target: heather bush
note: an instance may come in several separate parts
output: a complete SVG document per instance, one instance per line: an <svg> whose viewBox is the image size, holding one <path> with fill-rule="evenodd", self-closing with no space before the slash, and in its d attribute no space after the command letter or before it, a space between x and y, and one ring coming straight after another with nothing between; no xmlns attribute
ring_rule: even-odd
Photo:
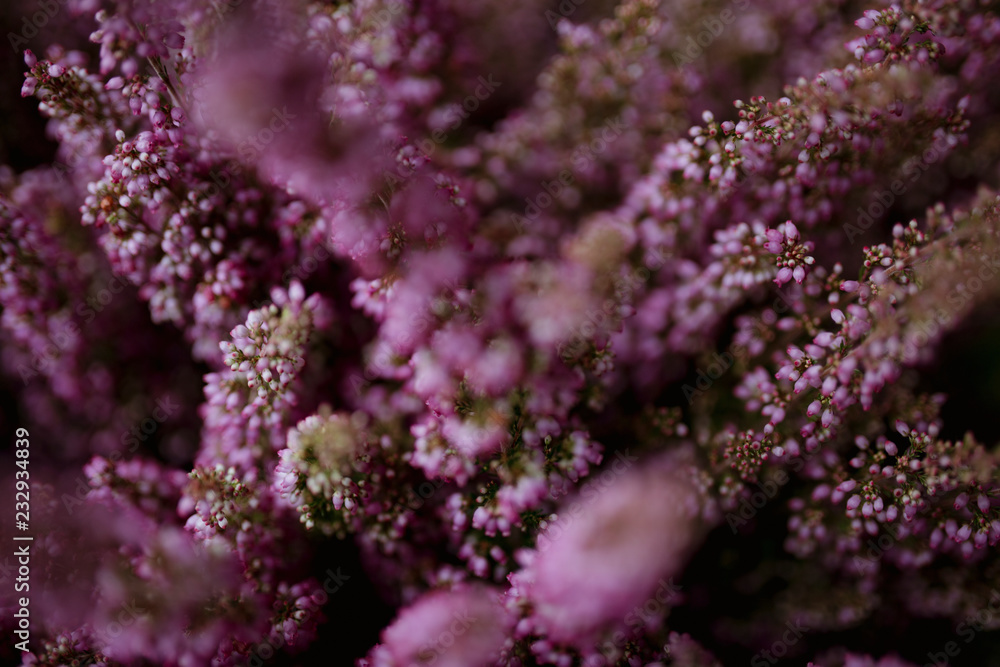
<svg viewBox="0 0 1000 667"><path fill-rule="evenodd" d="M31 432L31 638L3 654L26 665L435 665L681 666L994 664L1000 592L1000 491L996 447L1000 263L1000 5L982 0L904 0L892 5L840 1L666 0L354 0L57 0L13 3L2 11L19 69L0 72L10 113L0 150L0 346L4 430ZM16 638L14 567L3 568L2 627ZM4 534L20 534L9 511Z"/></svg>

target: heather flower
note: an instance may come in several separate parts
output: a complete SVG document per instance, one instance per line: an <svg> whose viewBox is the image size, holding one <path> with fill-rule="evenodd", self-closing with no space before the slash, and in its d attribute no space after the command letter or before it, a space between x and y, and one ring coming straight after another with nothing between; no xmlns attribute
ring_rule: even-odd
<svg viewBox="0 0 1000 667"><path fill-rule="evenodd" d="M206 403L201 407L207 433L199 458L204 462L228 460L245 469L252 469L258 460L269 458L284 443L287 415L296 402L295 381L304 367L309 339L315 329L321 329L329 324L330 311L317 293L306 298L302 286L296 282L286 291L276 287L272 295L274 303L249 313L245 324L238 325L231 331L232 341L218 344L229 370L206 375Z"/></svg>
<svg viewBox="0 0 1000 667"><path fill-rule="evenodd" d="M38 665L57 664L61 662L71 664L74 660L84 664L92 664L96 667L109 667L110 664L105 656L98 650L92 647L85 631L81 630L76 630L72 632L62 633L51 639L43 640L41 649L36 653L25 654L22 664L27 665Z"/></svg>
<svg viewBox="0 0 1000 667"><path fill-rule="evenodd" d="M827 665L900 665L920 659L911 645L881 642L911 620L937 614L950 629L985 608L1000 531L996 455L981 419L957 420L933 363L969 349L1000 289L994 72L1000 67L1000 20L980 5L933 0L870 8L840 2L645 0L583 3L360 0L351 3L75 0L51 19L63 43L24 53L25 75L6 88L34 100L56 149L49 165L0 169L0 370L31 437L32 474L51 462L66 467L55 488L31 478L38 558L32 561L33 641L25 664L245 664L286 658L327 635L362 665L718 665L743 652L771 657L787 621L809 626L788 656ZM374 648L344 644L336 609L354 608L319 580L320 563L346 550L360 555L362 575L398 613ZM865 624L870 645L828 649L825 637ZM13 137L11 159L47 162L41 146ZM143 419L159 399L182 405L164 419ZM108 631L126 607L135 616L126 633Z"/></svg>
<svg viewBox="0 0 1000 667"><path fill-rule="evenodd" d="M299 510L303 524L310 530L320 521L322 532L344 534L344 528L355 523L350 518L363 510L363 497L368 495L364 474L369 469L366 465L366 437L356 418L344 414L332 414L328 407L305 419L289 432L287 449L281 450L279 463L274 472L274 492Z"/></svg>
<svg viewBox="0 0 1000 667"><path fill-rule="evenodd" d="M507 623L497 590L481 586L460 586L451 590L428 593L401 611L395 620L382 634L382 644L374 649L369 663L374 667L402 667L435 663L450 667L483 666L496 663L503 645Z"/></svg>
<svg viewBox="0 0 1000 667"><path fill-rule="evenodd" d="M539 536L538 551L523 575L531 580L529 598L534 606L535 620L553 641L584 646L596 640L598 632L603 626L621 624L631 608L644 600L655 587L658 580L677 574L683 569L686 558L699 539L700 499L690 485L667 472L654 469L629 473L600 491L595 499L575 498L565 501L563 513ZM603 572L608 576L594 577L594 572Z"/></svg>
<svg viewBox="0 0 1000 667"><path fill-rule="evenodd" d="M240 575L234 560L218 550L202 550L186 532L137 496L126 493L127 481L110 482L117 488L113 493L100 493L109 480L91 478L92 492L72 505L68 514L62 502L47 502L45 495L39 495L39 527L44 526L50 535L32 551L41 565L42 556L60 567L36 568L33 601L49 628L73 624L81 629L72 649L82 654L88 652L123 664L143 658L179 663L208 660L215 654L220 641L231 632L242 633L235 609L220 609L210 614L203 611L237 589ZM135 491L148 491L139 483ZM122 631L124 624L132 631Z"/></svg>

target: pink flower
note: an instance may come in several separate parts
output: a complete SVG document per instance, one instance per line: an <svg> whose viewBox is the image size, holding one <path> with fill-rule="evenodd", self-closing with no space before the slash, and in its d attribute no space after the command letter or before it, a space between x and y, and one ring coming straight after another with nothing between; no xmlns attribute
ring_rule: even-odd
<svg viewBox="0 0 1000 667"><path fill-rule="evenodd" d="M539 621L553 640L584 646L594 641L602 627L622 624L629 611L648 597L660 579L679 573L690 550L699 539L698 516L701 501L688 482L672 473L652 467L627 472L608 485L597 485L597 496L581 496L566 502L558 519L539 539L539 552L529 570L534 582L531 595Z"/></svg>
<svg viewBox="0 0 1000 667"><path fill-rule="evenodd" d="M777 273L774 281L779 287L790 281L793 277L793 270L788 267L782 267Z"/></svg>
<svg viewBox="0 0 1000 667"><path fill-rule="evenodd" d="M508 340L495 340L470 366L466 374L467 379L473 388L486 392L491 395L500 395L512 388L520 376L523 370L523 357L524 353Z"/></svg>
<svg viewBox="0 0 1000 667"><path fill-rule="evenodd" d="M795 242L800 238L799 232L795 224L791 220L787 220L784 225L784 230L785 237L788 241Z"/></svg>
<svg viewBox="0 0 1000 667"><path fill-rule="evenodd" d="M866 53L864 57L864 62L871 64L879 63L885 58L886 54L884 50L880 49L876 49Z"/></svg>
<svg viewBox="0 0 1000 667"><path fill-rule="evenodd" d="M495 662L505 638L506 617L500 602L499 590L483 586L461 586L450 591L437 591L426 594L400 612L393 623L382 632L382 647L391 660L388 664L398 667L432 663L439 667L481 667Z"/></svg>

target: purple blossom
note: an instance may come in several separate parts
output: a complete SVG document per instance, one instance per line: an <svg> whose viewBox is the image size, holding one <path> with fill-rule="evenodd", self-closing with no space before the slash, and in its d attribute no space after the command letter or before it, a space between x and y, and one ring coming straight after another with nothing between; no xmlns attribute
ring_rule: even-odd
<svg viewBox="0 0 1000 667"><path fill-rule="evenodd" d="M956 418L954 406L991 393L953 370L951 354L990 367L981 321L1000 292L994 74L1000 65L1000 20L974 3L915 2L869 9L784 0L771 3L622 0L612 3L372 0L338 3L75 0L53 14L14 7L48 44L5 89L37 101L38 114L3 140L12 166L0 166L0 361L5 421L30 431L32 526L32 642L23 664L241 665L315 658L327 649L361 665L722 665L752 654L776 658L791 627L809 627L787 650L789 660L860 667L925 661L897 630L932 615L950 630L987 607L998 541L996 454L983 414ZM349 629L373 591L396 615L384 628ZM330 554L352 554L344 574L326 562ZM20 604L7 588L0 600L5 619ZM43 130L56 147L50 156L36 140ZM829 647L836 635L866 646Z"/></svg>
<svg viewBox="0 0 1000 667"><path fill-rule="evenodd" d="M475 666L493 664L497 661L504 642L506 621L498 591L483 587L463 587L452 590L428 593L402 611L382 633L382 644L374 649L371 664L387 667L400 667L421 662L433 662L450 667Z"/></svg>
<svg viewBox="0 0 1000 667"><path fill-rule="evenodd" d="M626 474L589 502L580 497L566 500L564 513L539 538L538 551L524 575L531 583L529 598L535 606L536 621L554 641L585 646L594 641L601 626L621 624L629 609L650 594L659 579L677 574L698 538L699 499L688 485L663 473L649 472ZM594 577L593 572L605 572L608 576ZM576 503L582 503L583 512L577 513Z"/></svg>

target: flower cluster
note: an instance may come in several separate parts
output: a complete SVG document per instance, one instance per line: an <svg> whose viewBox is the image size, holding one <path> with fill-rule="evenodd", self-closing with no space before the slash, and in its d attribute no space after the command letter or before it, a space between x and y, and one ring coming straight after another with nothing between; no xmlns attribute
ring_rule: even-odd
<svg viewBox="0 0 1000 667"><path fill-rule="evenodd" d="M711 666L792 658L826 667L923 665L923 643L902 641L906 625L919 619L947 644L956 623L995 628L987 588L1000 584L1000 480L993 424L958 409L974 394L996 399L988 380L962 387L943 359L993 369L1000 266L1000 105L993 80L1000 69L1000 14L989 2L912 0L874 6L848 1L645 0L515 1L69 0L46 49L25 50L21 97L37 100L38 123L55 143L50 164L0 166L0 393L32 433L34 513L49 532L38 540L38 621L22 664L233 666L299 658L365 667L583 665ZM387 606L383 619L361 613L374 594Z"/></svg>

